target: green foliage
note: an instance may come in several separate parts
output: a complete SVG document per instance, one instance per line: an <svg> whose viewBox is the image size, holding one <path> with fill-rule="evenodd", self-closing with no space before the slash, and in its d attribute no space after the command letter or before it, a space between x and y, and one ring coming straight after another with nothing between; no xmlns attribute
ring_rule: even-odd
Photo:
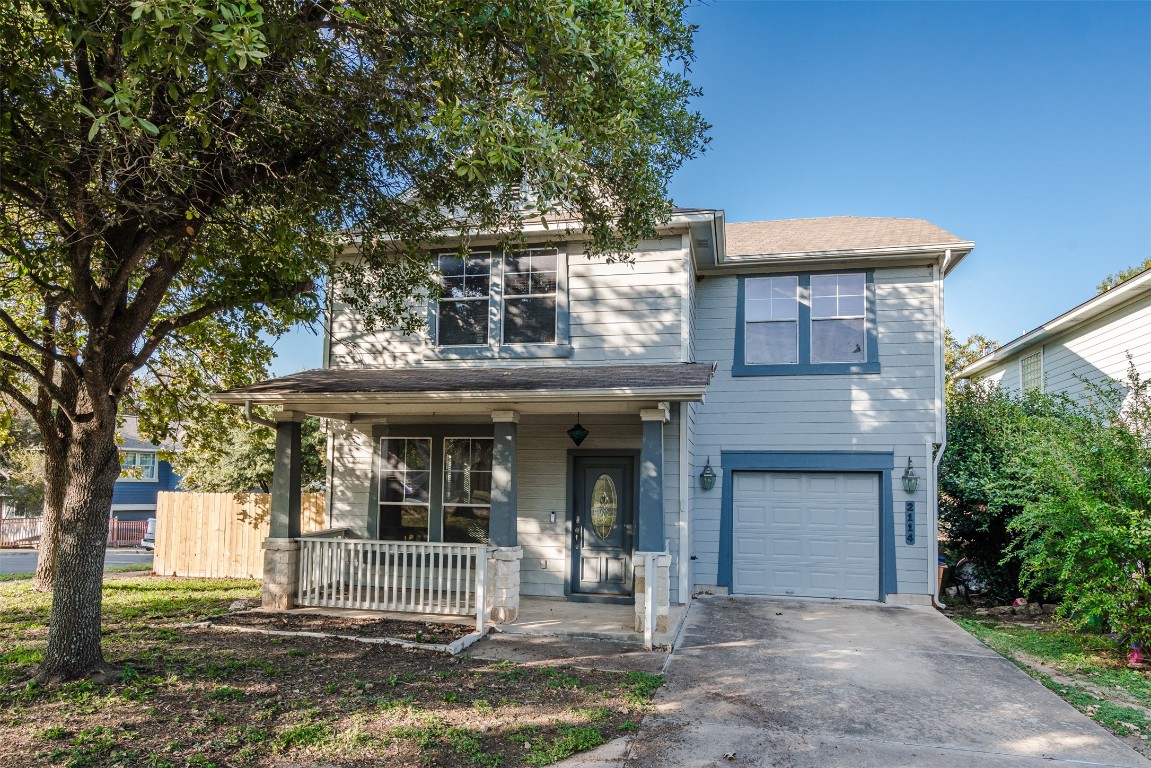
<svg viewBox="0 0 1151 768"><path fill-rule="evenodd" d="M44 499L44 453L39 448L39 432L35 423L27 414L13 408L0 411L2 426L0 430L0 495L6 495L14 503L17 516L39 515Z"/></svg>
<svg viewBox="0 0 1151 768"><path fill-rule="evenodd" d="M256 490L270 492L275 459L275 432L268 427L248 422L236 408L217 408L211 411L202 411L198 421L186 424L181 451L171 457L174 470L181 478L180 488L188 491L242 493ZM308 416L302 423L302 461L301 484L305 491L322 489L325 477L326 435L319 419Z"/></svg>
<svg viewBox="0 0 1151 768"><path fill-rule="evenodd" d="M1009 525L1010 532L1018 537L1010 550L1023 562L1022 584L1030 589L1051 583L1063 596L1060 612L1084 625L1102 616L1119 635L1146 643L1151 641L1151 382L1143 381L1132 363L1124 386L1089 386L1090 395L1075 411L1058 419L1046 419L1019 437L1012 463L1020 481L1021 512Z"/></svg>
<svg viewBox="0 0 1151 768"><path fill-rule="evenodd" d="M593 726L562 726L558 728L558 736L543 739L534 743L526 756L526 762L532 766L545 766L579 753L602 745L605 740L599 729Z"/></svg>
<svg viewBox="0 0 1151 768"><path fill-rule="evenodd" d="M1000 346L997 342L980 334L971 334L966 341L961 343L956 340L950 329L945 329L945 366L946 396L949 400L956 395L956 375L970 364L990 353Z"/></svg>
<svg viewBox="0 0 1151 768"><path fill-rule="evenodd" d="M50 461L50 504L49 554L58 529L77 535L79 550L97 557L109 501L89 505L112 485L115 419L123 407L140 413L142 435L162 440L175 423L196 423L211 406L203 393L248 384L264 376L273 353L268 342L295 324L318 322L326 303L340 302L359 313L366 329L388 325L409 332L423 323L423 297L437 290L427 251L452 230L465 240L481 231L515 242L529 219L560 231L578 221L590 256L620 257L671 215L666 189L674 171L705 147L706 122L690 106L697 93L685 76L695 53L683 1L521 0L498 7L475 0L258 3L197 0L2 0L0 42L5 58L0 147L0 392L35 418ZM91 637L86 648L49 647L45 672L62 677L82 676L100 659L96 627L64 631L65 622L98 622L96 613L63 609L78 588L60 594L53 637ZM96 592L97 570L68 558L57 565L62 583Z"/></svg>
<svg viewBox="0 0 1151 768"><path fill-rule="evenodd" d="M1107 276L1097 287L1098 293L1103 293L1134 277L1151 268L1151 257L1141 263L1123 270L1116 274Z"/></svg>

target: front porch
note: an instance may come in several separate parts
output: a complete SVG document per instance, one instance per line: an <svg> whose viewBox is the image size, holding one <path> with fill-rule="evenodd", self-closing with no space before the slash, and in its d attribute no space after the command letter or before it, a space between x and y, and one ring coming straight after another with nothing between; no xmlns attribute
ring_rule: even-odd
<svg viewBox="0 0 1151 768"><path fill-rule="evenodd" d="M264 574L264 605L281 610L301 606L475 616L476 624L516 625L523 596L615 603L633 615L629 631L650 637L669 628L670 605L688 597L687 550L690 466L685 422L686 404L700 400L711 376L711 365L685 364L580 367L560 366L418 370L311 371L220 395L218 399L238 405L281 405L276 421L277 449ZM299 523L300 422L305 414L325 418L329 425L328 535L301 537Z"/></svg>

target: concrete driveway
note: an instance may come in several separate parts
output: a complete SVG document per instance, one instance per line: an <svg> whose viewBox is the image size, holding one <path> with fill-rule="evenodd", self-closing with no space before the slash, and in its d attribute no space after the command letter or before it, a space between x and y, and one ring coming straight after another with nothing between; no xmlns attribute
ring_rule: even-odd
<svg viewBox="0 0 1151 768"><path fill-rule="evenodd" d="M670 662L656 708L628 744L615 743L570 764L606 766L838 766L895 768L901 766L1100 766L1151 767L1148 761L932 609L830 601L809 601L714 596L693 603L681 641Z"/></svg>

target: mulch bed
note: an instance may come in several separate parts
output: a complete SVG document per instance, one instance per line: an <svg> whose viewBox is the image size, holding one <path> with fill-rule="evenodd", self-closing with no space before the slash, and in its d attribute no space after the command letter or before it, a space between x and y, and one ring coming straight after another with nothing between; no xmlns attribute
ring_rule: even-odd
<svg viewBox="0 0 1151 768"><path fill-rule="evenodd" d="M368 638L391 638L413 642L432 644L448 644L475 631L474 625L465 625L448 623L367 618L357 618L308 613L279 613L245 612L218 616L211 619L213 625L245 627L279 631L308 632Z"/></svg>

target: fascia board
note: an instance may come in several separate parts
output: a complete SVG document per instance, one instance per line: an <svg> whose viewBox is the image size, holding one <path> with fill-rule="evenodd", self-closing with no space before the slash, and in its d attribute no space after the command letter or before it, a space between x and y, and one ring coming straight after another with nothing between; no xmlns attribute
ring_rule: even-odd
<svg viewBox="0 0 1151 768"><path fill-rule="evenodd" d="M1151 269L1120 285L1083 303L1037 328L1015 339L966 367L957 374L957 378L970 378L1031 348L1054 337L1071 331L1110 311L1139 298L1151 291Z"/></svg>
<svg viewBox="0 0 1151 768"><path fill-rule="evenodd" d="M695 401L702 402L706 387L675 388L548 390L464 392L377 393L373 392L331 393L213 393L210 397L213 401L233 405L242 405L246 402L262 405L291 404L327 404L338 403L371 404L470 403L475 404L526 401L564 403L574 399Z"/></svg>
<svg viewBox="0 0 1151 768"><path fill-rule="evenodd" d="M933 263L941 260L949 249L952 254L947 271L951 271L962 258L974 248L974 242L879 249L848 249L832 251L787 253L783 254L726 256L724 262L718 266L700 270L704 274L717 274L760 270L773 271L851 266L858 267L865 265L904 263Z"/></svg>

